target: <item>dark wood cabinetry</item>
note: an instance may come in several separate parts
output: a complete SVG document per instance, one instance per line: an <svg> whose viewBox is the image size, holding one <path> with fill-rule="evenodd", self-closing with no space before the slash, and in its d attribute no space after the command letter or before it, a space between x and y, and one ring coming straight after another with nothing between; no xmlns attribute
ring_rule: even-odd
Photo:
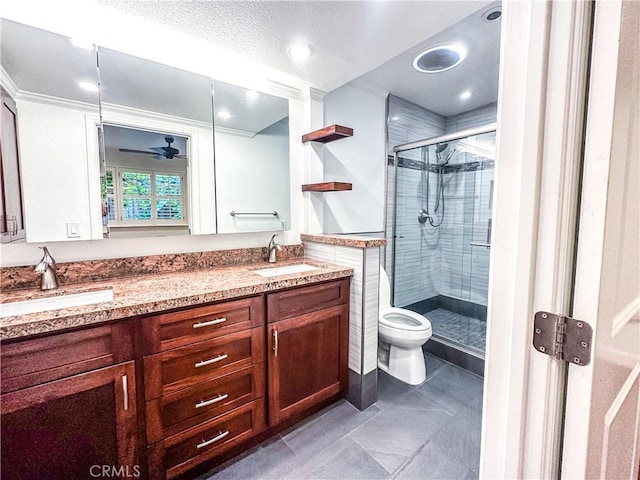
<svg viewBox="0 0 640 480"><path fill-rule="evenodd" d="M142 320L145 355L143 359L145 384L147 448L149 478L174 478L201 463L216 457L266 429L264 399L265 380L264 355L264 296L254 297L231 301L152 316Z"/></svg>
<svg viewBox="0 0 640 480"><path fill-rule="evenodd" d="M270 343L268 355L269 424L275 425L346 389L348 377L348 316L349 280L334 282L272 294L268 296L268 336Z"/></svg>
<svg viewBox="0 0 640 480"><path fill-rule="evenodd" d="M25 239L25 227L20 164L19 159L17 110L15 101L11 98L5 90L0 87L0 96L2 104L0 123L0 243L7 243Z"/></svg>
<svg viewBox="0 0 640 480"><path fill-rule="evenodd" d="M347 388L349 278L117 322L64 333L2 344L0 368L2 384L1 407L2 478L91 478L95 475L103 476L106 467L113 477L168 479L187 476L194 467L206 468L240 451L257 438L266 438L326 402Z"/></svg>
<svg viewBox="0 0 640 480"><path fill-rule="evenodd" d="M51 478L89 478L103 468L126 470L133 474L139 468L137 442L136 385L134 362L114 363L133 358L128 321L116 326L104 326L84 331L67 333L18 343L3 345L2 352L1 438L2 479Z"/></svg>

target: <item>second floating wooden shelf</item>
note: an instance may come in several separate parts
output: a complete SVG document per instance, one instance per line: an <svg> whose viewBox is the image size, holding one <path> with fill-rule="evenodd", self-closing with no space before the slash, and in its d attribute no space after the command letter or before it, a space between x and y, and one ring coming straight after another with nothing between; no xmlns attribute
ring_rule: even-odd
<svg viewBox="0 0 640 480"><path fill-rule="evenodd" d="M322 192L337 191L341 191L352 190L352 184L344 182L326 182L322 183L306 184L302 185L302 191Z"/></svg>
<svg viewBox="0 0 640 480"><path fill-rule="evenodd" d="M326 143L340 139L353 136L353 129L348 127L343 126L335 124L337 125L331 125L302 136L302 142L305 143L310 141L314 141L322 143Z"/></svg>

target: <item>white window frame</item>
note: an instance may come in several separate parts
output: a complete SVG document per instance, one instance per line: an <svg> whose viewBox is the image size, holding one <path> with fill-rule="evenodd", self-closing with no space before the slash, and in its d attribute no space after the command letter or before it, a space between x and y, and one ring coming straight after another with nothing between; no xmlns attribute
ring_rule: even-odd
<svg viewBox="0 0 640 480"><path fill-rule="evenodd" d="M151 227L178 226L188 226L187 183L187 176L185 171L177 171L169 169L149 169L130 167L109 166L106 171L112 171L114 180L115 216L115 220L110 220L110 226L115 227L134 227L138 226ZM149 174L151 177L151 194L148 196L141 196L138 198L150 198L151 204L152 218L148 220L123 219L125 198L134 198L124 194L122 186L122 176L123 172ZM182 208L183 218L180 220L157 219L156 204L157 200L165 198L174 198L157 195L156 190L156 184L155 180L157 175L181 176L181 194L179 198L182 202L183 210Z"/></svg>

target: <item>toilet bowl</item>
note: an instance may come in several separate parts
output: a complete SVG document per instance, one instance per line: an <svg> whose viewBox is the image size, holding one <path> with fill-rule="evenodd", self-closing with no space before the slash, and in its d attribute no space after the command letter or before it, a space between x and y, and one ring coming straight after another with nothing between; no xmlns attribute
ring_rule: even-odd
<svg viewBox="0 0 640 480"><path fill-rule="evenodd" d="M422 315L406 309L393 307L390 305L391 295L389 280L382 266L380 270L379 305L379 335L378 364L379 368L405 383L416 385L423 383L426 379L426 369L422 346L432 336L432 329L430 321Z"/></svg>

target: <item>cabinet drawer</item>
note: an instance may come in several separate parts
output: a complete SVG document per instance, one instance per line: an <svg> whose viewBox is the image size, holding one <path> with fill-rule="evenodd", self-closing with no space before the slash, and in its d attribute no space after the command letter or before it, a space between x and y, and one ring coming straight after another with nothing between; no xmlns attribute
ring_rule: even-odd
<svg viewBox="0 0 640 480"><path fill-rule="evenodd" d="M133 358L133 328L131 322L125 321L116 324L89 328L77 331L57 334L45 337L2 344L0 359L0 367L3 393L40 384L84 372L127 361Z"/></svg>
<svg viewBox="0 0 640 480"><path fill-rule="evenodd" d="M156 315L142 319L143 343L144 354L155 353L201 341L211 338L257 327L264 324L264 300L262 296L248 298L193 308L176 312Z"/></svg>
<svg viewBox="0 0 640 480"><path fill-rule="evenodd" d="M149 472L151 478L173 478L183 473L201 462L211 459L250 438L266 428L264 416L264 399L259 399L221 416L149 446L148 452Z"/></svg>
<svg viewBox="0 0 640 480"><path fill-rule="evenodd" d="M164 396L147 402L147 435L149 443L154 443L209 419L227 412L248 402L264 396L264 378L265 374L264 363L260 363L232 373L203 382L188 388L183 389L173 394Z"/></svg>
<svg viewBox="0 0 640 480"><path fill-rule="evenodd" d="M305 287L291 289L281 292L270 294L267 297L268 321L271 322L300 315L321 309L337 305L344 304L349 302L349 278L341 280Z"/></svg>
<svg viewBox="0 0 640 480"><path fill-rule="evenodd" d="M145 391L147 400L159 397L215 377L264 361L264 331L261 327L216 338L191 345L144 357Z"/></svg>

